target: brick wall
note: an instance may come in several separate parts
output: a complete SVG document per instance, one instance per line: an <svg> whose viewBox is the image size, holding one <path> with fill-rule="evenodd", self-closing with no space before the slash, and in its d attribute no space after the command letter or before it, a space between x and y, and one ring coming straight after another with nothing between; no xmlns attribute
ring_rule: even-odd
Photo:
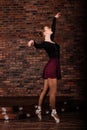
<svg viewBox="0 0 87 130"><path fill-rule="evenodd" d="M43 27L43 26L47 25L51 26L53 16L60 10L61 12L61 17L57 21L55 40L60 45L61 51L61 60L62 78L59 83L58 89L57 96L72 96L76 99L81 98L79 99L83 98L86 78L85 75L85 62L84 35L85 37L84 21L85 15L86 13L84 8L85 4L82 0L55 0L55 2L52 0L42 0L44 1L38 0L10 0L4 1L6 0L0 0L0 96L34 96L38 96L43 86L43 80L41 77L42 70L48 59L46 54L43 50L39 50L37 51L34 47L30 48L27 46L27 42L31 39L33 39L39 42L40 42L44 39L43 38L40 31Z"/></svg>

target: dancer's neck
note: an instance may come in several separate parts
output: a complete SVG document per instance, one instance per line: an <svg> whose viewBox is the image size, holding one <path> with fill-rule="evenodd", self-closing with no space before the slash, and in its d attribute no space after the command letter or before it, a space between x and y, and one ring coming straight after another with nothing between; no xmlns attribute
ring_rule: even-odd
<svg viewBox="0 0 87 130"><path fill-rule="evenodd" d="M49 35L45 35L45 40L43 40L49 42L54 43L51 39L50 37L52 36Z"/></svg>

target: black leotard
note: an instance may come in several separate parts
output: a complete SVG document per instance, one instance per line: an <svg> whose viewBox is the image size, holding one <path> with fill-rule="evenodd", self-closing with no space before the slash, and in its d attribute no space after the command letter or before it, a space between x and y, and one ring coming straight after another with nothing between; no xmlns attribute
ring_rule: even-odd
<svg viewBox="0 0 87 130"><path fill-rule="evenodd" d="M47 41L43 41L43 42L39 44L35 42L34 41L34 46L37 48L44 48L46 51L50 59L51 58L59 58L60 56L60 48L58 44L54 42L55 43L51 43ZM52 26L51 28L53 33L52 32L51 38L52 42L54 39L55 29L56 23L56 19L54 16Z"/></svg>

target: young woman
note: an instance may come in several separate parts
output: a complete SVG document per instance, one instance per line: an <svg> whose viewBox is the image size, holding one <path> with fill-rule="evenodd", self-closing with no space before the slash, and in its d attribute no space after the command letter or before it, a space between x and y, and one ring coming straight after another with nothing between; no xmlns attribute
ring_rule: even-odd
<svg viewBox="0 0 87 130"><path fill-rule="evenodd" d="M41 121L42 118L41 113L41 106L43 102L44 96L45 96L48 89L49 87L49 100L51 108L52 109L51 116L55 119L56 123L59 123L60 120L57 113L55 105L56 101L55 102L56 97L56 93L57 89L58 79L62 78L61 77L60 62L60 49L59 45L55 42L54 41L55 28L56 24L56 19L60 17L60 13L57 13L53 19L52 27L51 28L47 26L44 27L43 33L44 37L44 41L43 42L39 44L34 41L35 40L31 40L28 42L28 46L30 46L28 47L35 46L35 48L41 49L41 48L45 49L45 50L47 53L49 57L49 61L48 62L44 68L43 73L44 85L43 90L40 95L38 105L38 109L37 107L36 113L38 117Z"/></svg>

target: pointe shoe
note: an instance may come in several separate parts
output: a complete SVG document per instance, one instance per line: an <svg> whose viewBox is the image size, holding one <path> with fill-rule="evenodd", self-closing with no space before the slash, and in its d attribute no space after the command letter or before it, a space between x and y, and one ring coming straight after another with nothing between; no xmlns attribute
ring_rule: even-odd
<svg viewBox="0 0 87 130"><path fill-rule="evenodd" d="M41 110L37 109L35 112L37 116L40 121L42 120Z"/></svg>
<svg viewBox="0 0 87 130"><path fill-rule="evenodd" d="M57 123L61 122L60 121L59 117L58 116L56 111L54 112L52 112L51 115L54 119L56 122Z"/></svg>

